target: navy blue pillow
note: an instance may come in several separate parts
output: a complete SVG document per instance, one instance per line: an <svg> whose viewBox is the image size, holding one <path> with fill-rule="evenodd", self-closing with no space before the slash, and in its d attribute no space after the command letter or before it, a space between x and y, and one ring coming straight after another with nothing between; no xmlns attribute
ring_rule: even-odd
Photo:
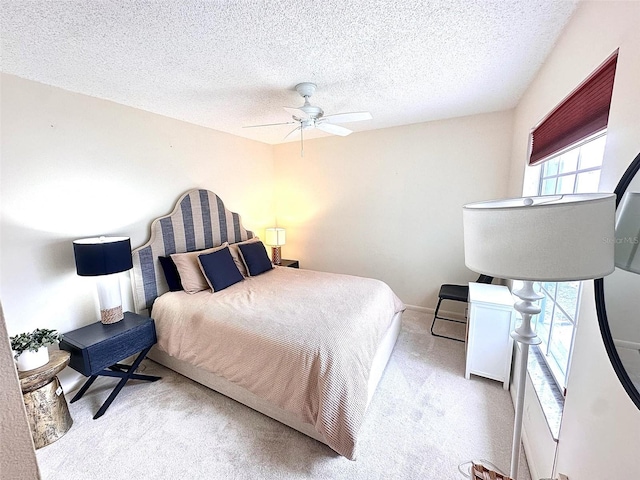
<svg viewBox="0 0 640 480"><path fill-rule="evenodd" d="M252 243L238 245L250 276L255 276L272 269L273 266L269 258L263 243L259 241Z"/></svg>
<svg viewBox="0 0 640 480"><path fill-rule="evenodd" d="M170 256L159 256L158 258L160 262L162 268L170 291L182 291L183 289L180 278L179 273L176 266L174 262Z"/></svg>
<svg viewBox="0 0 640 480"><path fill-rule="evenodd" d="M235 263L228 247L225 248L208 254L199 255L198 259L201 265L206 278L213 291L219 291L245 279L238 269Z"/></svg>

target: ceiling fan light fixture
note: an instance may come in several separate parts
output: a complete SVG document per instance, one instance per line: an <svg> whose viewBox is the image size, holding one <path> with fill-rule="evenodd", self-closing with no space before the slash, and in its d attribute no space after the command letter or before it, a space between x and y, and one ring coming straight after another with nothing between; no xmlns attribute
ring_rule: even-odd
<svg viewBox="0 0 640 480"><path fill-rule="evenodd" d="M254 125L257 126L263 126L293 124L298 123L297 127L286 135L283 140L290 138L296 132L300 129L301 139L301 147L303 143L303 130L317 129L333 135L346 136L352 133L350 129L337 125L339 123L347 123L372 119L371 115L368 111L357 112L341 113L325 116L323 109L310 103L309 99L315 92L317 88L316 84L309 82L303 82L296 85L295 90L304 98L304 104L299 107L283 107L292 117L293 121L264 125Z"/></svg>
<svg viewBox="0 0 640 480"><path fill-rule="evenodd" d="M317 88L317 85L313 83L309 82L303 82L301 83L296 85L295 89L306 101L306 97L311 97L315 92Z"/></svg>

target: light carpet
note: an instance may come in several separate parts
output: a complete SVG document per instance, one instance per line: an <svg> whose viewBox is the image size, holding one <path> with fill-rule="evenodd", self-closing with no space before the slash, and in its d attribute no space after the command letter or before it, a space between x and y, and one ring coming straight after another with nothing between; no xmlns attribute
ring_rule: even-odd
<svg viewBox="0 0 640 480"><path fill-rule="evenodd" d="M144 361L139 371L162 376L162 380L152 383L132 381L127 384L102 418L91 419L117 382L114 378L100 377L82 399L69 406L74 423L70 431L56 442L36 452L44 480L109 479L393 479L460 480L465 478L458 470L458 465L472 459L487 459L508 473L514 412L510 397L499 382L472 376L470 381L464 378L464 343L434 337L429 333L432 315L407 310L403 317L403 327L392 356L367 413L359 435L357 461L351 461L339 456L326 446L302 434L149 360ZM519 480L531 480L525 459L522 453Z"/></svg>

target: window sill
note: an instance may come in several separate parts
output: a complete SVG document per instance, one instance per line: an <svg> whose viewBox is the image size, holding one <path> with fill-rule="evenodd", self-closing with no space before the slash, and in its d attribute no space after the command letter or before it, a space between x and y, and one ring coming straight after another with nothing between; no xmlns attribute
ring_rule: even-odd
<svg viewBox="0 0 640 480"><path fill-rule="evenodd" d="M560 426L564 404L564 396L555 381L538 348L530 348L527 371L542 409L548 427L555 442L557 442L559 437Z"/></svg>

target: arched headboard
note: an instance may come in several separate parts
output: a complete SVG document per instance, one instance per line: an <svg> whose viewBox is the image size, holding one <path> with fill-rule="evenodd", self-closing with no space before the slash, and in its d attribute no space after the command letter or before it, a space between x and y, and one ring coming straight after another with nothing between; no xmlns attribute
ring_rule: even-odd
<svg viewBox="0 0 640 480"><path fill-rule="evenodd" d="M142 314L148 313L155 299L160 295L166 292L168 288L158 257L177 253L181 253L209 248L220 245L225 242L234 243L246 240L253 237L253 233L242 226L239 214L229 211L219 197L213 192L202 189L191 189L179 198L173 211L168 215L155 219L151 225L150 241L132 251L133 267L131 276L135 311Z"/></svg>

